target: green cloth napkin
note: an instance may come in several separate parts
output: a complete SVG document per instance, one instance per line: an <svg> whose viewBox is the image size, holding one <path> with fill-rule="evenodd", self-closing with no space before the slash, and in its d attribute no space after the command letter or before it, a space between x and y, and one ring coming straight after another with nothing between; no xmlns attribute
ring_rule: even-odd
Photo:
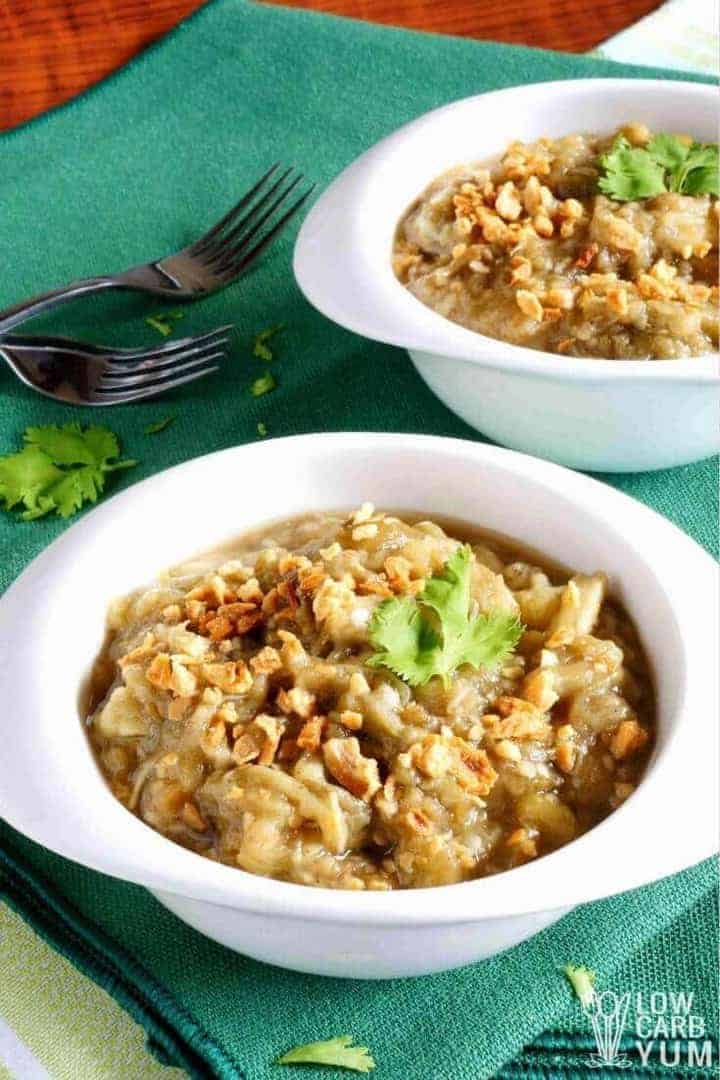
<svg viewBox="0 0 720 1080"><path fill-rule="evenodd" d="M276 159L297 165L322 185L371 142L434 105L483 90L527 82L570 77L665 74L588 59L405 32L233 0L217 0L122 72L70 105L2 138L0 197L4 220L0 306L72 278L111 270L174 250L208 226ZM263 1078L282 1075L271 1059L294 1044L349 1032L372 1047L381 1077L434 1080L585 1075L594 1042L559 970L568 961L594 965L605 988L692 990L710 1025L715 1021L715 868L709 863L631 894L580 909L529 942L485 963L441 976L371 984L301 976L257 964L209 943L160 908L148 893L65 862L0 825L0 892L38 931L104 987L144 1025L156 1054L198 1076ZM121 434L124 453L140 460L139 467L111 478L114 490L190 457L257 438L260 422L271 436L318 430L426 431L475 439L477 434L446 410L421 383L404 352L360 339L328 323L302 300L289 269L293 235L286 234L246 279L220 295L186 308L176 336L232 322L237 326L236 346L222 373L156 402L98 412L66 409L27 391L6 371L0 371L0 454L16 449L25 425L73 421L106 423ZM716 543L717 487L713 461L666 472L605 478L668 516L712 551ZM87 300L34 326L120 344L158 340L144 318L163 306L137 296L105 296ZM0 588L66 526L57 519L22 524L4 515L0 518ZM250 354L253 334L278 322L287 327L275 340L277 391L255 399L248 384L269 366ZM159 435L144 435L146 424L171 414L176 422ZM311 1067L305 1077L329 1075Z"/></svg>

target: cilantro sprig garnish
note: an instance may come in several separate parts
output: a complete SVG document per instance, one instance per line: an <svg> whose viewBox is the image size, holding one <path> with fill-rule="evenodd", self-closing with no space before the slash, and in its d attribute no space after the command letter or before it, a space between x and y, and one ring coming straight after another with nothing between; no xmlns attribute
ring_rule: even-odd
<svg viewBox="0 0 720 1080"><path fill-rule="evenodd" d="M645 147L633 147L623 135L617 137L609 151L600 157L599 162L604 174L598 180L598 188L611 199L622 202L654 197L665 192L674 192L695 196L720 193L718 145L684 141L676 136L661 133L654 136Z"/></svg>
<svg viewBox="0 0 720 1080"><path fill-rule="evenodd" d="M466 663L476 668L495 666L514 649L523 633L523 626L515 615L500 611L472 617L470 597L472 550L466 545L458 548L445 564L442 571L428 579L422 592L416 597L395 597L384 600L375 610L369 626L369 640L379 650L366 661L371 666L385 666L412 686L421 686L437 675L446 686L455 670Z"/></svg>
<svg viewBox="0 0 720 1080"><path fill-rule="evenodd" d="M87 502L95 503L104 490L107 474L135 466L135 460L119 460L120 449L116 435L106 428L94 425L83 430L76 422L62 426L28 427L24 434L25 447L20 451L0 458L0 503L6 510L19 509L22 520L33 520L53 512L62 517L69 517Z"/></svg>
<svg viewBox="0 0 720 1080"><path fill-rule="evenodd" d="M352 1046L353 1036L343 1035L332 1039L298 1046L275 1060L277 1064L287 1065L294 1064L310 1064L330 1066L366 1073L375 1068L375 1062L366 1046Z"/></svg>

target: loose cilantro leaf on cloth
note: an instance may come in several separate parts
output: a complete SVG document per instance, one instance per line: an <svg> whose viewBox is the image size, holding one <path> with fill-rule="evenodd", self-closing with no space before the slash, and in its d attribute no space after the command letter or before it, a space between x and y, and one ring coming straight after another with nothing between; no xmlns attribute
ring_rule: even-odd
<svg viewBox="0 0 720 1080"><path fill-rule="evenodd" d="M254 336L252 351L254 356L265 361L272 361L274 354L267 344L270 339L284 329L284 324L279 324L259 332Z"/></svg>
<svg viewBox="0 0 720 1080"><path fill-rule="evenodd" d="M494 666L513 650L522 635L523 628L516 616L505 612L494 612L486 615L470 616L472 551L465 545L458 548L448 560L440 573L431 577L418 597L399 597L386 599L376 608L369 626L369 640L379 650L366 662L371 666L385 666L414 687L421 685L438 675L447 686L453 672L465 663L476 668Z"/></svg>
<svg viewBox="0 0 720 1080"><path fill-rule="evenodd" d="M150 423L144 429L144 435L153 435L161 432L171 425L174 422L175 416L167 416Z"/></svg>
<svg viewBox="0 0 720 1080"><path fill-rule="evenodd" d="M58 516L67 517L76 512L86 502L94 503L104 490L106 475L111 472L134 466L138 462L131 460L117 461L120 451L116 435L106 428L94 426L83 429L76 423L63 426L28 427L24 435L25 447L17 453L0 457L0 500L6 509L23 508L20 517L24 520L32 520L54 511Z"/></svg>
<svg viewBox="0 0 720 1080"><path fill-rule="evenodd" d="M146 317L145 322L163 336L169 336L173 331L174 327L174 323L184 318L185 314L182 310L165 311Z"/></svg>
<svg viewBox="0 0 720 1080"><path fill-rule="evenodd" d="M568 963L563 969L563 971L569 981L583 1008L587 1009L593 1002L595 995L594 985L596 980L596 973L590 969L584 966L576 966Z"/></svg>
<svg viewBox="0 0 720 1080"><path fill-rule="evenodd" d="M22 503L26 509L25 516L37 509L42 492L46 491L59 481L63 475L62 471L55 466L50 458L35 446L29 446L18 453L0 458L0 497L4 500L5 508L9 510Z"/></svg>
<svg viewBox="0 0 720 1080"><path fill-rule="evenodd" d="M258 422L257 427L257 432L259 436L263 437L267 436L268 432L266 424L263 422Z"/></svg>
<svg viewBox="0 0 720 1080"><path fill-rule="evenodd" d="M375 1068L375 1062L366 1046L352 1046L353 1036L343 1035L326 1041L311 1043L297 1047L276 1059L276 1064L305 1064L326 1065L366 1073Z"/></svg>
<svg viewBox="0 0 720 1080"><path fill-rule="evenodd" d="M276 388L277 383L274 377L270 372L266 373L254 380L250 387L250 393L255 397L261 396L271 391Z"/></svg>
<svg viewBox="0 0 720 1080"><path fill-rule="evenodd" d="M653 137L646 147L633 147L624 136L619 136L609 151L600 158L600 164L605 173L597 183L601 191L616 201L626 201L652 197L667 191L690 195L718 194L720 163L717 144L702 144L684 141L676 136L660 133Z"/></svg>

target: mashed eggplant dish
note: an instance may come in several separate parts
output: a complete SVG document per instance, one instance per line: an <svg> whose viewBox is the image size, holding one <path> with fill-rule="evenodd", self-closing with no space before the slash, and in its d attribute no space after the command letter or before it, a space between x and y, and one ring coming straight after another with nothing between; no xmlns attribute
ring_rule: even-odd
<svg viewBox="0 0 720 1080"><path fill-rule="evenodd" d="M698 356L718 349L718 146L696 144L690 137L651 133L644 124L632 123L612 135L572 134L556 139L542 138L533 143L512 142L497 162L456 167L437 178L405 213L396 231L392 263L397 277L423 304L466 328L513 344L570 356L657 360Z"/></svg>
<svg viewBox="0 0 720 1080"><path fill-rule="evenodd" d="M101 769L116 797L149 826L185 848L247 872L306 885L359 890L440 886L505 871L558 848L595 825L633 793L653 744L654 700L648 664L630 617L609 593L604 574L571 573L505 539L461 526L380 512L367 503L354 513L317 512L263 527L208 555L169 571L156 583L112 603L106 643L95 665L85 714L89 736Z"/></svg>

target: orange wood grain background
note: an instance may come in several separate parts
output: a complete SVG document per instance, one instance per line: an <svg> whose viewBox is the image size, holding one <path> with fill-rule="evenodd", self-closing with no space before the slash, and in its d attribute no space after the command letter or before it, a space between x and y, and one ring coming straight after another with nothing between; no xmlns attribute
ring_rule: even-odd
<svg viewBox="0 0 720 1080"><path fill-rule="evenodd" d="M202 5L202 0L0 0L0 130L8 129L74 96L124 63ZM287 6L310 8L377 22L469 37L525 44L582 53L659 6L660 0L452 0L282 0Z"/></svg>

